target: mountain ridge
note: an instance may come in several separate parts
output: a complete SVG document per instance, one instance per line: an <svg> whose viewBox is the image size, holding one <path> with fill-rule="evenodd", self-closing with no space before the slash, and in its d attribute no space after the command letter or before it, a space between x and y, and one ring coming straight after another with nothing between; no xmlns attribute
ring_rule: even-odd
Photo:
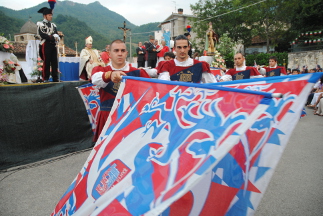
<svg viewBox="0 0 323 216"><path fill-rule="evenodd" d="M137 26L132 23L121 15L115 12L110 10L97 1L87 4L78 3L71 1L57 1L54 11L53 22L57 22L57 18L61 15L65 16L65 18L61 18L66 20L66 17L73 17L73 22L68 22L72 25L84 25L84 31L82 33L82 29L78 28L77 32L71 32L68 26L60 26L62 22L56 23L59 31L62 31L66 37L68 47L75 48L71 41L79 37L72 36L75 34L80 34L84 35L85 30L85 35L93 34L91 29L101 35L105 38L106 44L115 39L123 39L123 32L117 27L122 27L125 20L126 22L126 27L131 29L132 33L149 32L144 34L136 34L132 36L132 42L134 44L140 41L144 41L148 40L148 36L154 31L161 30L156 26L160 23L148 23L143 25ZM0 6L0 10L8 17L19 20L25 20L25 22L29 19L35 23L38 21L42 20L42 14L37 13L38 10L43 7L50 7L46 1L42 3L32 7L19 10L15 10ZM100 49L103 49L103 41L98 44ZM19 31L15 32L10 32L10 34L19 33ZM3 30L3 22L0 26ZM79 44L84 42L78 41ZM95 37L93 41L97 40Z"/></svg>

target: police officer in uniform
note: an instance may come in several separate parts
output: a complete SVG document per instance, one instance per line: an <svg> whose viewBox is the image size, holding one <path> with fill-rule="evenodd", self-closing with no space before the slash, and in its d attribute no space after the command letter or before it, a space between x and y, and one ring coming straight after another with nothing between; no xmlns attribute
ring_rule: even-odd
<svg viewBox="0 0 323 216"><path fill-rule="evenodd" d="M42 7L38 12L43 14L43 21L37 22L37 33L41 38L39 50L39 54L43 61L43 65L42 76L44 82L48 82L50 74L50 68L52 73L53 82L59 82L58 75L58 57L56 43L59 43L60 38L58 34L56 25L53 23L51 23L52 19L52 10L46 7Z"/></svg>

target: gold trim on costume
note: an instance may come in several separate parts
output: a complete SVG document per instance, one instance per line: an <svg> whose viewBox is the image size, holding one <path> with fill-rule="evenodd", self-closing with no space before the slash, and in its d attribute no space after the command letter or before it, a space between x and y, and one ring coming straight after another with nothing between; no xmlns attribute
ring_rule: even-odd
<svg viewBox="0 0 323 216"><path fill-rule="evenodd" d="M179 81L188 82L192 82L192 78L193 74L191 71L187 71L186 73L182 71L180 72L176 75L180 76Z"/></svg>
<svg viewBox="0 0 323 216"><path fill-rule="evenodd" d="M245 74L237 74L235 75L236 79L236 80L240 80L243 79L244 75Z"/></svg>

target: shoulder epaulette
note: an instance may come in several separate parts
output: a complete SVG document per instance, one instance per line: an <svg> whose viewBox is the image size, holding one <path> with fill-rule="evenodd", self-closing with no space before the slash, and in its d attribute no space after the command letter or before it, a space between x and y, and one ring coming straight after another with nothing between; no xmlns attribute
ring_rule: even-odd
<svg viewBox="0 0 323 216"><path fill-rule="evenodd" d="M37 21L37 26L42 27L44 26L44 23L40 21L38 23Z"/></svg>

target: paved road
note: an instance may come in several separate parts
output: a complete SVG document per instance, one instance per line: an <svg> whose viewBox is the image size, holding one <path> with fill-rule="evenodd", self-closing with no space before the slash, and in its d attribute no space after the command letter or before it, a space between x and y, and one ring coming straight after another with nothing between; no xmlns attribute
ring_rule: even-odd
<svg viewBox="0 0 323 216"><path fill-rule="evenodd" d="M300 120L292 136L278 165L266 192L261 202L255 215L258 216L284 216L288 215L297 216L310 216L323 215L323 117L314 116L311 109L307 109L308 116ZM49 215L62 195L80 170L90 152L88 151L72 155L43 165L21 170L4 173L0 173L0 216L12 216L25 215L40 216Z"/></svg>

